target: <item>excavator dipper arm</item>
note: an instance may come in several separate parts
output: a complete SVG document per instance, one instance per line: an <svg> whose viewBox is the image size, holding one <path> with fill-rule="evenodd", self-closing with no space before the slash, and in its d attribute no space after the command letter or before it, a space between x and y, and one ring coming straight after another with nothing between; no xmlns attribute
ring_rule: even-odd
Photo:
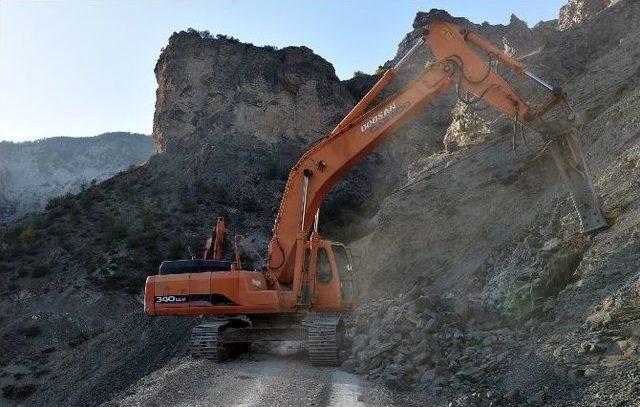
<svg viewBox="0 0 640 407"><path fill-rule="evenodd" d="M568 189L579 218L582 232L585 233L601 229L607 225L579 142L580 120L571 108L562 89L552 86L527 69L522 63L499 51L488 41L476 33L447 22L436 22L431 25L423 38L429 45L436 58L456 61L459 75L457 82L458 86L464 88L524 126L540 134L543 138L565 184ZM511 89L495 81L490 75L485 79L482 71L488 69L483 59L475 52L473 47L482 50L492 59L508 67L517 74L529 78L549 93L539 102L529 105L515 95ZM562 111L555 119L548 120L544 117L554 106L559 106ZM504 104L505 98L514 104L512 109L507 108Z"/></svg>
<svg viewBox="0 0 640 407"><path fill-rule="evenodd" d="M290 172L274 226L272 239L269 245L268 270L283 284L291 283L296 269L300 268L300 242L305 241L313 228L320 205L328 192L347 171L369 154L422 108L455 85L459 90L464 89L508 116L551 139L556 136L541 116L557 104L568 108L561 91L547 84L528 71L520 62L499 51L480 36L449 22L433 22L425 34L395 66L387 71L382 77L331 133L303 155ZM577 209L576 196L582 197L582 205L593 213L600 214L598 202L575 137L562 138L565 147L550 148L565 180L571 179L575 185L569 184ZM428 44L437 60L406 87L374 107L369 107L396 75L399 67L424 44ZM540 103L530 105L495 71L482 55L478 53L478 49L519 74L529 76L552 93ZM594 225L601 228L603 220L594 219ZM577 178L578 173L585 175Z"/></svg>

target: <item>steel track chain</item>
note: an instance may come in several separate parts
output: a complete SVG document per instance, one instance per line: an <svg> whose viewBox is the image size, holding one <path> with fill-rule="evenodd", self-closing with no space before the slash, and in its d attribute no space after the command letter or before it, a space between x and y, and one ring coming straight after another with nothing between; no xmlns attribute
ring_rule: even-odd
<svg viewBox="0 0 640 407"><path fill-rule="evenodd" d="M198 325L192 329L189 349L193 358L204 358L218 362L222 361L227 357L228 351L227 347L218 340L219 330L230 322L227 320L220 320L208 322Z"/></svg>
<svg viewBox="0 0 640 407"><path fill-rule="evenodd" d="M312 365L317 366L337 366L340 364L339 353L342 342L343 334L343 323L341 315L335 314L309 314L305 319L303 323L307 328L308 333L307 348L309 359Z"/></svg>

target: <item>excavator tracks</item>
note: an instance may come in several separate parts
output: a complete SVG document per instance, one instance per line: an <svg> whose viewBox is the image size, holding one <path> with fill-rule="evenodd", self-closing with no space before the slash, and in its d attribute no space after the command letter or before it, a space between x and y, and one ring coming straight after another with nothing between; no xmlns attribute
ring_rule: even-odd
<svg viewBox="0 0 640 407"><path fill-rule="evenodd" d="M227 319L211 321L198 325L193 328L189 346L192 357L199 358L204 358L218 362L228 359L230 352L229 346L222 343L219 339L219 332L231 322Z"/></svg>
<svg viewBox="0 0 640 407"><path fill-rule="evenodd" d="M263 340L303 340L306 332L308 357L313 366L336 366L340 364L339 354L343 339L344 324L341 315L332 313L308 313L301 321L298 315L263 318L257 318L251 323L245 319L233 318L212 320L198 325L193 328L190 342L190 352L193 358L204 358L217 362L222 362L232 357L234 353L248 350L248 343Z"/></svg>
<svg viewBox="0 0 640 407"><path fill-rule="evenodd" d="M333 314L310 314L304 319L303 323L307 328L308 335L307 344L307 348L309 359L312 365L317 366L338 366L340 363L339 356L340 348L342 344L344 326L341 315Z"/></svg>

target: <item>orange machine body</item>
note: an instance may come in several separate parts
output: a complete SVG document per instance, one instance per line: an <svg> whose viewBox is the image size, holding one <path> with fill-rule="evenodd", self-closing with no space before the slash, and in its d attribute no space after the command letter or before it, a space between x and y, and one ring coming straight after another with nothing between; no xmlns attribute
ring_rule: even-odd
<svg viewBox="0 0 640 407"><path fill-rule="evenodd" d="M353 287L349 254L344 246L338 243L317 239L304 242L307 259L306 269L294 283L298 290L279 290L276 283L267 279L268 275L259 271L237 269L233 263L229 271L206 271L193 273L161 274L148 277L145 288L145 312L149 315L195 315L218 314L244 314L293 312L308 308L308 304L300 302L298 295L306 284L313 296L313 309L317 311L345 311L351 309L353 304ZM308 282L301 280L306 274Z"/></svg>

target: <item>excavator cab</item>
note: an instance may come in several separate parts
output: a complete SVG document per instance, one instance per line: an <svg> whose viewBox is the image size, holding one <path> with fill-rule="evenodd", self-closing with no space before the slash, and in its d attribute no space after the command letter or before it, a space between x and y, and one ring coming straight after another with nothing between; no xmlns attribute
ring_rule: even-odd
<svg viewBox="0 0 640 407"><path fill-rule="evenodd" d="M353 269L351 256L347 248L344 244L327 240L320 240L314 245L312 241L308 242L305 257L304 273L309 273L315 277L315 283L312 290L314 295L309 300L312 309L330 309L334 308L349 309L353 305L354 297ZM313 276L308 279L313 280ZM303 288L303 292L308 291Z"/></svg>

